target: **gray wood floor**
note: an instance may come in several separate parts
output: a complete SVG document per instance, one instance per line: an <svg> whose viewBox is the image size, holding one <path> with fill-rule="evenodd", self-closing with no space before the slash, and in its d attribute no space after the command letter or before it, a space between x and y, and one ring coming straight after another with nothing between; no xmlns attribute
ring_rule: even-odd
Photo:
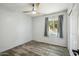
<svg viewBox="0 0 79 59"><path fill-rule="evenodd" d="M0 54L2 56L69 56L69 54L67 48L59 46L48 44L40 42L32 41L29 42L24 44L11 49L3 52L1 53Z"/></svg>

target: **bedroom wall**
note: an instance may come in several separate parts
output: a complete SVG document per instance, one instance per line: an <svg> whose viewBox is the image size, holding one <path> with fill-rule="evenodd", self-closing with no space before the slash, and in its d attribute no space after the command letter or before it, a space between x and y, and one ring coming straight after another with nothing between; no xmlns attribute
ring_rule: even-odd
<svg viewBox="0 0 79 59"><path fill-rule="evenodd" d="M78 12L78 37L79 39L79 10ZM79 49L79 40L78 38L77 41L77 49ZM79 3L78 5L78 11L79 9Z"/></svg>
<svg viewBox="0 0 79 59"><path fill-rule="evenodd" d="M53 44L61 46L67 47L67 39L66 34L67 36L66 31L66 11L64 11L56 13L43 16L35 17L34 17L32 21L33 21L33 26L32 24L33 27L33 31L32 29L33 33L33 40L34 40L47 43ZM60 15L63 14L64 16L64 23L63 27L64 37L63 39L50 37L44 37L44 30L45 26L44 28L45 24L45 17L56 16L54 15L58 16L56 15Z"/></svg>
<svg viewBox="0 0 79 59"><path fill-rule="evenodd" d="M30 41L31 39L32 41L32 18L29 16L27 16L23 14L18 12L12 11L11 10L0 5L0 52L1 52L14 47L22 44Z"/></svg>
<svg viewBox="0 0 79 59"><path fill-rule="evenodd" d="M74 4L70 6L68 10L68 11L72 9L72 11L70 15L68 15L68 48L71 56L72 55L73 56L74 55L72 51L73 49L76 50L77 50L78 42L78 11L79 13L78 9L78 5L76 4ZM69 13L68 12L68 14L69 14Z"/></svg>

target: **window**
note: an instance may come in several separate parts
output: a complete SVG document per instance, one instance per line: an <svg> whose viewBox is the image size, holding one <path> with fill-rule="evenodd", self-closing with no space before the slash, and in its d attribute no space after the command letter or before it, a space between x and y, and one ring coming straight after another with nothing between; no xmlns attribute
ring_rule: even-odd
<svg viewBox="0 0 79 59"><path fill-rule="evenodd" d="M59 20L58 22L58 17L51 17L49 18L48 19L48 34L49 36L58 37L58 24Z"/></svg>
<svg viewBox="0 0 79 59"><path fill-rule="evenodd" d="M55 17L57 16L51 17L45 17L45 29L44 36L46 37L51 36L56 37L63 38L63 15L58 15L60 16Z"/></svg>

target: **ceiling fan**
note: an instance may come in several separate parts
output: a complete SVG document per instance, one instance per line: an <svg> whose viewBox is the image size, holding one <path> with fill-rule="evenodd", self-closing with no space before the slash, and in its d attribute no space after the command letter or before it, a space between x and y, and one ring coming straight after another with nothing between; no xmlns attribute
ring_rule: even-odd
<svg viewBox="0 0 79 59"><path fill-rule="evenodd" d="M40 12L38 12L38 10L40 3L33 3L32 6L32 10L30 11L22 11L25 13L29 13L36 14L40 14Z"/></svg>

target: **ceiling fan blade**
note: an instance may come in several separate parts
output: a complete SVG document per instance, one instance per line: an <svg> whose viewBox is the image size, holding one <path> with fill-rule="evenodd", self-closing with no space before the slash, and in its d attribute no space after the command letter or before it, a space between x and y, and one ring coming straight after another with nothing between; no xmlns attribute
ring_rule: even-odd
<svg viewBox="0 0 79 59"><path fill-rule="evenodd" d="M31 11L23 11L23 13L29 13L33 11Z"/></svg>
<svg viewBox="0 0 79 59"><path fill-rule="evenodd" d="M39 16L40 15L44 15L44 13L42 13L38 11L37 11L36 15Z"/></svg>
<svg viewBox="0 0 79 59"><path fill-rule="evenodd" d="M41 3L33 3L32 6L33 7L32 10L28 11L23 11L23 13L32 13L33 11L36 12L37 15L40 15L42 13L38 12L39 4Z"/></svg>
<svg viewBox="0 0 79 59"><path fill-rule="evenodd" d="M38 8L40 4L41 3L36 3L36 7Z"/></svg>

